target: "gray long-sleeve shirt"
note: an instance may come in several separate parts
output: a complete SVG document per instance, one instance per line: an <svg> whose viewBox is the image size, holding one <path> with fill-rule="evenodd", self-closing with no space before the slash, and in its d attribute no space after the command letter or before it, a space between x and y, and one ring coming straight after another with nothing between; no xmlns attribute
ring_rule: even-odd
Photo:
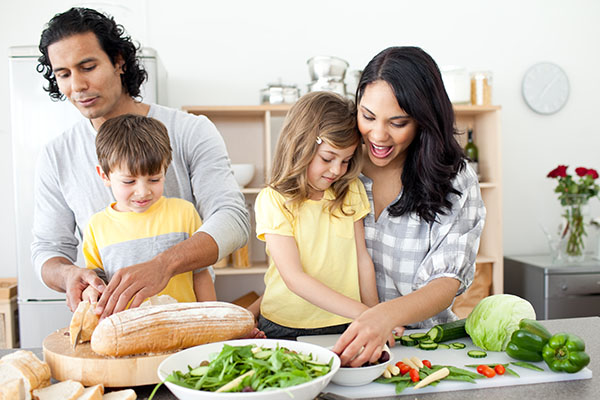
<svg viewBox="0 0 600 400"><path fill-rule="evenodd" d="M82 233L90 217L114 201L110 188L106 188L94 169L98 163L95 148L96 131L88 119L79 122L44 147L37 165L34 194L35 198L32 252L33 265L40 278L42 265L51 258L64 257L75 263L77 257L77 248L82 238ZM216 242L219 249L219 259L245 244L249 236L249 219L243 196L233 176L225 144L214 124L204 116L196 116L162 106L151 104L148 116L160 120L168 129L174 159L166 172L164 197L178 197L193 202L204 222L199 231L208 233Z"/></svg>

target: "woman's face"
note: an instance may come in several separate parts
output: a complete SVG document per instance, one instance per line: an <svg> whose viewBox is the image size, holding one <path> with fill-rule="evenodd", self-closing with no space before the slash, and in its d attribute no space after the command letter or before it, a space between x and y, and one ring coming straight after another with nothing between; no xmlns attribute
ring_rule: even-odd
<svg viewBox="0 0 600 400"><path fill-rule="evenodd" d="M383 80L378 80L366 86L358 107L358 127L363 137L367 154L372 164L379 167L386 167L393 162L403 164L406 157L406 152L416 135L417 129L417 123L403 110L399 106L391 86Z"/></svg>

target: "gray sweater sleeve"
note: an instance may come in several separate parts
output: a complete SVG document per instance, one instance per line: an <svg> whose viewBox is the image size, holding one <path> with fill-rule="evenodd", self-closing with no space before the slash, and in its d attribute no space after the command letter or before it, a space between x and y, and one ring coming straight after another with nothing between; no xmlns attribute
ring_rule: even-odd
<svg viewBox="0 0 600 400"><path fill-rule="evenodd" d="M220 259L247 243L250 229L249 218L243 194L234 178L225 144L215 125L204 116L196 116L154 105L151 113L156 112L156 117L165 123L171 135L174 162L169 168L176 174L189 173L189 183L194 203L204 223L199 230L208 234L217 242ZM181 165L185 166L186 171L177 170ZM170 182L179 181L180 186L182 180L178 178ZM182 162L175 162L179 156Z"/></svg>

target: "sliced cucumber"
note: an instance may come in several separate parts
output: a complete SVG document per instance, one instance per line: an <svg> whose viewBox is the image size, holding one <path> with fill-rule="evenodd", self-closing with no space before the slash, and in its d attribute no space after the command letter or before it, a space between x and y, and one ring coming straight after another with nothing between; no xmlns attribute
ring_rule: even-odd
<svg viewBox="0 0 600 400"><path fill-rule="evenodd" d="M450 346L446 344L442 343L439 343L438 345L438 349L450 349Z"/></svg>
<svg viewBox="0 0 600 400"><path fill-rule="evenodd" d="M477 350L471 350L467 352L467 354L468 356L474 358L483 358L487 356L487 354L485 351Z"/></svg>
<svg viewBox="0 0 600 400"><path fill-rule="evenodd" d="M449 343L450 348L455 349L463 349L467 346L464 344L459 342Z"/></svg>
<svg viewBox="0 0 600 400"><path fill-rule="evenodd" d="M414 333L409 335L410 337L411 338L419 341L423 340L427 337L428 337L427 333Z"/></svg>
<svg viewBox="0 0 600 400"><path fill-rule="evenodd" d="M455 321L443 324L439 324L431 328L426 334L435 342L442 342L446 341L459 339L468 336L465 329L466 319Z"/></svg>
<svg viewBox="0 0 600 400"><path fill-rule="evenodd" d="M405 335L405 336L400 337L400 341L402 345L407 346L416 346L418 343L418 341L414 339L409 336Z"/></svg>
<svg viewBox="0 0 600 400"><path fill-rule="evenodd" d="M423 342L419 343L418 347L423 350L435 350L438 348L438 344L434 342L428 343L421 343Z"/></svg>

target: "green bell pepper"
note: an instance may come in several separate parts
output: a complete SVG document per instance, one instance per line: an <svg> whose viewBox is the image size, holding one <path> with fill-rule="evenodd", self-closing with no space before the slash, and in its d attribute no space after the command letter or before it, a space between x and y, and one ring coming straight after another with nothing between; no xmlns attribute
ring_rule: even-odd
<svg viewBox="0 0 600 400"><path fill-rule="evenodd" d="M544 346L542 351L543 359L552 371L559 372L575 373L579 371L589 364L590 360L589 356L585 351L585 344L582 339L575 335L564 333L560 333L551 337Z"/></svg>
<svg viewBox="0 0 600 400"><path fill-rule="evenodd" d="M543 347L551 336L549 331L535 320L527 319L522 319L519 324L519 329L514 331L508 344L505 352L511 357L519 360L536 362L543 360L542 353Z"/></svg>

